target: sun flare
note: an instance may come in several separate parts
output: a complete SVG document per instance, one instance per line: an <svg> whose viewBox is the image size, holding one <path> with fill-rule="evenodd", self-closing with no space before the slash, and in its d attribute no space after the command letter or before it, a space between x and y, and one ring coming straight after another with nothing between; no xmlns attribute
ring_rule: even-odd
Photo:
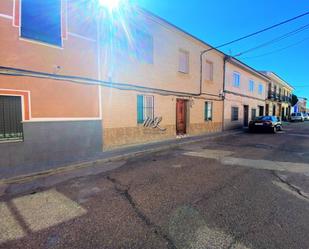
<svg viewBox="0 0 309 249"><path fill-rule="evenodd" d="M120 3L120 0L99 0L99 4L103 7L104 7L111 11L118 8Z"/></svg>

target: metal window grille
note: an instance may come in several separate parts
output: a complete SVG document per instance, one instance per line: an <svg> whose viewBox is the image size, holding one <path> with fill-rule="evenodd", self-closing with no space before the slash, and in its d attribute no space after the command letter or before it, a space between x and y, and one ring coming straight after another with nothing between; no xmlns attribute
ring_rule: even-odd
<svg viewBox="0 0 309 249"><path fill-rule="evenodd" d="M231 120L233 121L237 121L239 118L239 108L237 107L232 107L231 115L232 113Z"/></svg>
<svg viewBox="0 0 309 249"><path fill-rule="evenodd" d="M153 119L154 117L154 97L152 96L144 96L144 119L145 121L148 117L149 118Z"/></svg>
<svg viewBox="0 0 309 249"><path fill-rule="evenodd" d="M205 121L212 121L213 104L212 102L211 102L205 102Z"/></svg>
<svg viewBox="0 0 309 249"><path fill-rule="evenodd" d="M17 140L23 140L22 112L21 101L21 97L9 96L0 96L0 141Z"/></svg>

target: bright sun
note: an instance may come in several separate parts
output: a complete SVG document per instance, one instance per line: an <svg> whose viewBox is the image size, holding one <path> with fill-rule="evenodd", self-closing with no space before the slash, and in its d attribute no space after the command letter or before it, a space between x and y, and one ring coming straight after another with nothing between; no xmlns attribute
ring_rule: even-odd
<svg viewBox="0 0 309 249"><path fill-rule="evenodd" d="M111 11L117 8L118 8L120 1L121 0L99 0L100 5L110 10Z"/></svg>

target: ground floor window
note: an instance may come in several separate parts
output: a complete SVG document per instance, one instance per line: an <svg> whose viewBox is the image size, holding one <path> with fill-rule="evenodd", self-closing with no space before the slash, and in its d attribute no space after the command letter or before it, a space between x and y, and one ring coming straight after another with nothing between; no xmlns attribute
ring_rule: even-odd
<svg viewBox="0 0 309 249"><path fill-rule="evenodd" d="M251 117L253 121L256 117L256 109L252 108L251 111Z"/></svg>
<svg viewBox="0 0 309 249"><path fill-rule="evenodd" d="M212 121L213 115L213 103L211 102L205 102L205 108L204 115L205 121Z"/></svg>
<svg viewBox="0 0 309 249"><path fill-rule="evenodd" d="M232 121L236 121L239 120L239 108L237 107L232 107L231 112L231 119Z"/></svg>
<svg viewBox="0 0 309 249"><path fill-rule="evenodd" d="M0 96L0 141L15 140L19 139L18 140L23 138L22 115L22 110L21 97L11 96Z"/></svg>
<svg viewBox="0 0 309 249"><path fill-rule="evenodd" d="M149 95L138 95L137 98L137 122L140 124L144 123L144 121L148 118L154 119L154 97Z"/></svg>
<svg viewBox="0 0 309 249"><path fill-rule="evenodd" d="M266 104L266 116L270 115L269 114L269 104Z"/></svg>

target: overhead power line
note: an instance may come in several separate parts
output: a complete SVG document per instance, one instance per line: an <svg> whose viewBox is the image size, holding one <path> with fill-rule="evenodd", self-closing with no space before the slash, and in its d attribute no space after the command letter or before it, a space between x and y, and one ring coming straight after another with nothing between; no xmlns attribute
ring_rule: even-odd
<svg viewBox="0 0 309 249"><path fill-rule="evenodd" d="M241 59L250 59L263 57L269 55L283 51L292 47L294 47L300 44L309 39L309 37L308 37L304 39L302 39L302 40L285 47L275 50L262 54L256 56L246 57Z"/></svg>
<svg viewBox="0 0 309 249"><path fill-rule="evenodd" d="M296 88L309 88L309 85L305 86L293 86Z"/></svg>
<svg viewBox="0 0 309 249"><path fill-rule="evenodd" d="M306 12L302 14L289 19L276 24L258 31L255 32L239 38L226 43L220 45L209 49L202 52L205 53L214 49L218 49L223 47L240 41L256 35L262 33L280 26L298 19L303 17L307 15L309 15L309 11Z"/></svg>
<svg viewBox="0 0 309 249"><path fill-rule="evenodd" d="M256 50L261 48L272 44L278 42L282 40L290 37L308 29L309 28L309 24L306 25L301 27L297 29L280 36L267 42L261 44L257 46L244 51L239 53L234 56L237 57L238 57L245 54Z"/></svg>

